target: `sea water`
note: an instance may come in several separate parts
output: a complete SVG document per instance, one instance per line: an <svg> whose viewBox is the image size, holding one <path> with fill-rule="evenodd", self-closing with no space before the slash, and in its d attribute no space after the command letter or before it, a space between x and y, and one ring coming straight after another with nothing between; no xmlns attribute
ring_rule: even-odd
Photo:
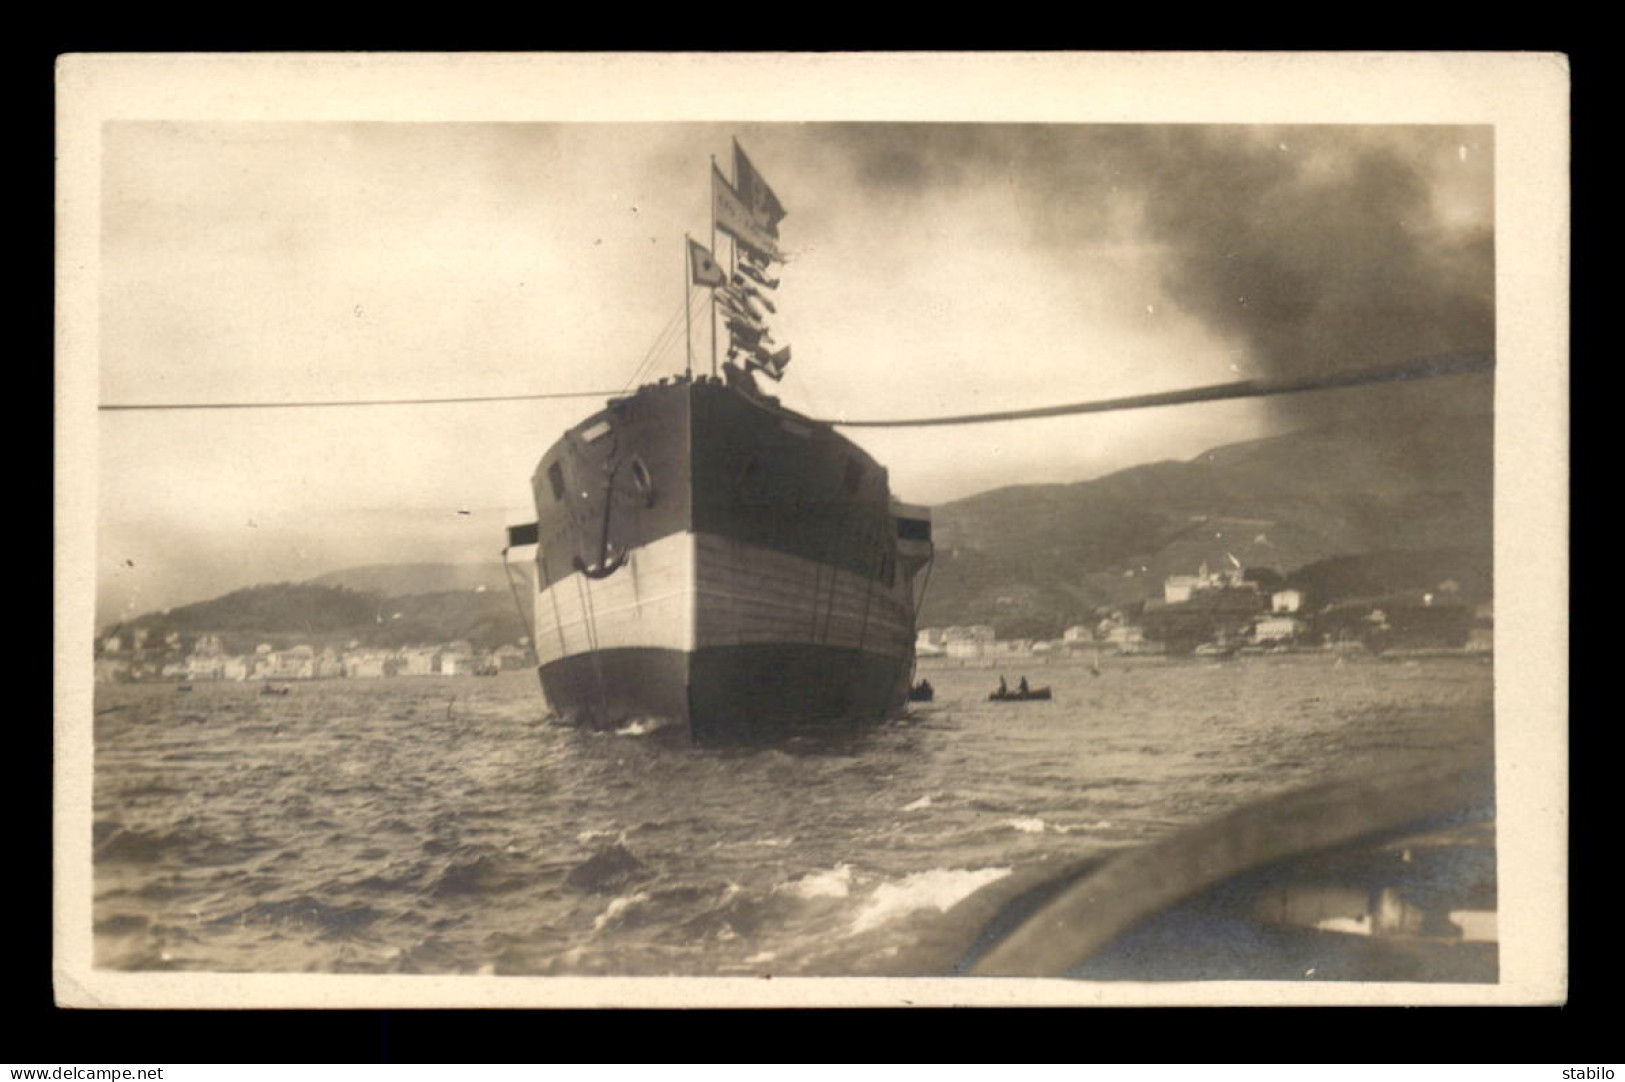
<svg viewBox="0 0 1625 1082"><path fill-rule="evenodd" d="M297 682L286 696L262 696L254 683L100 686L95 703L94 927L97 965L125 970L576 975L860 975L877 971L953 903L1042 856L1086 857L1157 840L1184 826L1303 785L1418 765L1491 743L1492 671L1487 657L1383 658L1298 654L1211 659L1104 658L1097 676L1088 660L921 664L937 695L894 722L756 748L698 748L647 721L608 735L549 725L534 674ZM1049 702L988 703L1000 675L1054 689Z"/></svg>

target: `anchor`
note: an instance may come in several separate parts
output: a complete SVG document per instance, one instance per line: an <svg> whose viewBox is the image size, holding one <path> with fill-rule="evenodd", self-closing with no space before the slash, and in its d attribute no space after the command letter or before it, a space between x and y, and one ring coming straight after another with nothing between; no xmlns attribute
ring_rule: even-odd
<svg viewBox="0 0 1625 1082"><path fill-rule="evenodd" d="M575 569L595 580L607 578L624 565L630 553L624 550L613 559L609 560L610 542L610 525L613 502L613 487L620 463L616 459L609 466L604 495L605 504L598 559L596 565L589 565L578 555L573 556L572 563Z"/></svg>

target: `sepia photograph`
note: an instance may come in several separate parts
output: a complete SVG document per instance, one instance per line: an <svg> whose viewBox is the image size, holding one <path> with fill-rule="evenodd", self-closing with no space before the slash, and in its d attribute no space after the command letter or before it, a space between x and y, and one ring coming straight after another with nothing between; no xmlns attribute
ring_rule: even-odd
<svg viewBox="0 0 1625 1082"><path fill-rule="evenodd" d="M64 57L60 78L57 642L57 1000L75 1006L261 1006L1550 1003L1564 999L1567 571L1566 71L1556 56L1077 54L323 56Z"/></svg>

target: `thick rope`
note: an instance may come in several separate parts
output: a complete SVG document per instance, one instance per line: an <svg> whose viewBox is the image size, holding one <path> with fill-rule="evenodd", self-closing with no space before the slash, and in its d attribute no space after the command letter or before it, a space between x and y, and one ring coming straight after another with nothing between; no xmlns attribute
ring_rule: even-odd
<svg viewBox="0 0 1625 1082"><path fill-rule="evenodd" d="M1386 367L1283 380L1251 380L1162 393L1048 407L990 413L893 420L838 420L817 422L842 427L912 427L1022 420L1324 390L1372 384L1492 372L1496 364L1492 352L1445 355ZM618 397L625 391L590 391L435 398L319 401L210 403L119 403L98 405L99 411L132 411L399 406Z"/></svg>
<svg viewBox="0 0 1625 1082"><path fill-rule="evenodd" d="M835 420L824 422L841 427L901 427L969 424L1034 419L1253 397L1260 397L1380 383L1472 374L1494 370L1493 353L1467 353L1446 355L1377 368L1290 379L1260 379L1091 402L988 413L896 420Z"/></svg>

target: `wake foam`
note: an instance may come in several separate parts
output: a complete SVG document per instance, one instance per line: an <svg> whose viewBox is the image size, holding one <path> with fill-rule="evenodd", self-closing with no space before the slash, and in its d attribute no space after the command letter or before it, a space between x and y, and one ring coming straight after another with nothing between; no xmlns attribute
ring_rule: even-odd
<svg viewBox="0 0 1625 1082"><path fill-rule="evenodd" d="M893 883L884 883L877 887L865 905L854 918L851 929L853 934L861 933L881 926L912 912L925 909L946 910L984 886L1011 873L1012 867L973 869L936 869L911 875Z"/></svg>
<svg viewBox="0 0 1625 1082"><path fill-rule="evenodd" d="M853 877L852 866L841 862L829 871L810 874L783 885L780 890L800 898L844 898L849 895Z"/></svg>

